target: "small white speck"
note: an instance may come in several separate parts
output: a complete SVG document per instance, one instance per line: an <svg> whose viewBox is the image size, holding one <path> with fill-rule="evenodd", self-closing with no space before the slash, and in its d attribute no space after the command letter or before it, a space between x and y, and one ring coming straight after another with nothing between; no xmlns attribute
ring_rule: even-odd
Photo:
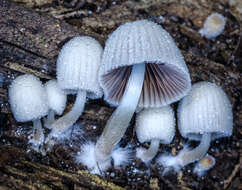
<svg viewBox="0 0 242 190"><path fill-rule="evenodd" d="M20 28L20 32L24 32L25 30L25 28Z"/></svg>

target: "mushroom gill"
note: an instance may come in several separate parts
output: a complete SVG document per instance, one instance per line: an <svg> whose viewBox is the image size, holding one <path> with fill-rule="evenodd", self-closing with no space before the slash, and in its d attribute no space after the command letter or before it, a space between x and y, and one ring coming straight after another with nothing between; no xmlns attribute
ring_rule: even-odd
<svg viewBox="0 0 242 190"><path fill-rule="evenodd" d="M158 64L156 63L146 63L146 70L144 82L142 89L142 91L139 102L139 107L156 107L162 105L166 105L177 100L182 96L188 85L186 77L182 71L171 65L163 63ZM107 99L114 104L119 104L122 97L131 72L132 66L125 66L127 67L122 67L115 69L102 77L102 82L106 88Z"/></svg>

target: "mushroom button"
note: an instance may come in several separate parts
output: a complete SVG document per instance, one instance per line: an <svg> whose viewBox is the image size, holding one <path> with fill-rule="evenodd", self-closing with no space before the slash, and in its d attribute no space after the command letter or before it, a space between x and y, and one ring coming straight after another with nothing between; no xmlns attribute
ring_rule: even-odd
<svg viewBox="0 0 242 190"><path fill-rule="evenodd" d="M204 36L209 39L211 39L215 38L221 34L224 30L226 23L226 18L222 15L218 13L214 13L209 16L208 15L207 19L206 19L202 29L199 30L199 33L203 36Z"/></svg>
<svg viewBox="0 0 242 190"><path fill-rule="evenodd" d="M99 78L100 84L104 91L105 100L114 105L119 105L107 123L103 132L97 142L95 151L96 159L99 164L108 160L115 146L120 140L124 134L135 111L137 106L146 108L151 107L158 107L165 106L180 99L187 94L190 89L191 85L189 73L183 57L169 34L159 25L147 20L139 20L141 21L129 22L124 24L117 28L109 37L106 43L99 74Z"/></svg>
<svg viewBox="0 0 242 190"><path fill-rule="evenodd" d="M78 36L75 37L65 44L60 53L57 60L57 76L58 86L68 94L77 94L75 102L71 110L66 114L60 118L55 121L50 127L52 130L46 140L47 146L50 147L54 144L53 137L59 138L57 137L62 134L70 128L77 120L83 111L86 100L86 97L93 98L100 98L103 94L98 82L98 72L101 61L101 57L103 52L101 45L94 39L90 37L86 36Z"/></svg>
<svg viewBox="0 0 242 190"><path fill-rule="evenodd" d="M233 123L232 107L226 94L220 87L215 84L208 82L200 82L193 85L192 89L186 97L179 103L178 112L178 127L180 132L183 137L192 140L200 141L200 143L197 147L192 150L185 148L179 152L177 156L174 157L170 156L161 156L158 161L165 167L172 167L178 170L183 167L190 163L192 163L203 158L206 154L209 148L211 140L232 135Z"/></svg>
<svg viewBox="0 0 242 190"><path fill-rule="evenodd" d="M46 83L45 82L45 87L47 94L48 104L49 108L49 112L46 120L45 121L45 127L50 128L51 124L54 122L55 118L55 114L61 115L63 112L66 106L66 104L67 96L65 92L60 89L58 85L56 80L51 80Z"/></svg>
<svg viewBox="0 0 242 190"><path fill-rule="evenodd" d="M48 114L48 109L47 98L45 90L40 80L36 76L25 74L27 75L22 75L17 77L12 83L9 89L9 101L14 117L18 122L22 122L33 121L33 137L31 141L36 149L39 150L39 146L44 142L44 136L42 126L40 118Z"/></svg>
<svg viewBox="0 0 242 190"><path fill-rule="evenodd" d="M197 162L194 168L193 173L195 173L200 177L202 177L205 173L206 175L206 172L212 168L213 168L216 163L216 161L214 157L210 155L207 154L207 155Z"/></svg>
<svg viewBox="0 0 242 190"><path fill-rule="evenodd" d="M136 149L137 152L136 155L139 158L144 162L147 163L152 160L155 156L157 154L160 142L164 144L169 144L172 140L175 134L175 122L174 113L171 107L169 106L165 106L167 107L157 108L148 108L138 113L136 120L136 133L138 140L142 143L148 141L150 141L150 145L149 149L139 148Z"/></svg>

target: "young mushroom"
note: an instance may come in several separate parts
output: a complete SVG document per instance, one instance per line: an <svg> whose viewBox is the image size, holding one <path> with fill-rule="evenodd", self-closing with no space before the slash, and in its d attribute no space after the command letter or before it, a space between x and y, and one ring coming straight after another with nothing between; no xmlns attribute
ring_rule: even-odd
<svg viewBox="0 0 242 190"><path fill-rule="evenodd" d="M52 130L46 140L47 147L51 147L54 142L53 137L57 138L71 127L77 120L83 111L86 100L86 98L100 98L103 94L98 82L98 72L101 61L103 50L101 46L94 38L86 36L79 36L75 37L65 44L60 53L57 60L57 77L58 85L65 93L70 94L77 94L75 102L71 110L66 114L60 118L55 121L50 127Z"/></svg>
<svg viewBox="0 0 242 190"><path fill-rule="evenodd" d="M197 162L194 168L193 173L196 173L198 177L201 177L206 174L207 171L214 167L214 166L216 162L215 158L212 156L207 154L207 155Z"/></svg>
<svg viewBox="0 0 242 190"><path fill-rule="evenodd" d="M191 85L189 73L183 57L169 34L159 25L147 20L139 20L141 21L129 22L124 24L117 28L109 37L106 43L99 74L99 80L104 92L105 100L114 105L119 105L108 121L102 134L96 144L95 152L96 160L99 165L109 160L113 150L124 134L135 111L137 106L146 108L151 107L159 107L167 105L180 99L188 93Z"/></svg>
<svg viewBox="0 0 242 190"><path fill-rule="evenodd" d="M161 143L165 144L169 144L172 140L175 134L175 122L174 113L171 107L169 106L165 106L167 107L157 108L153 108L145 109L137 114L136 123L136 133L138 140L142 143L148 141L150 141L150 145L148 149L141 148L137 148L136 151L136 157L140 158L143 162L147 163L153 159L157 153L159 148L159 144Z"/></svg>
<svg viewBox="0 0 242 190"><path fill-rule="evenodd" d="M203 36L204 36L209 39L211 39L215 38L220 35L223 31L225 27L226 22L226 18L222 15L218 13L214 13L207 17L207 18L204 24L202 29L199 30L199 33Z"/></svg>
<svg viewBox="0 0 242 190"><path fill-rule="evenodd" d="M166 168L172 167L177 171L187 165L203 158L206 154L209 148L211 141L218 138L230 136L232 135L233 123L232 107L226 94L222 89L215 84L208 82L200 82L193 85L192 89L186 97L179 103L178 112L178 127L180 132L183 137L192 140L200 141L200 143L197 147L192 150L188 148L183 148L175 157L167 155L163 155L159 158L158 162Z"/></svg>
<svg viewBox="0 0 242 190"><path fill-rule="evenodd" d="M46 83L45 84L45 90L46 88L48 102L49 110L47 118L45 121L45 127L50 128L51 124L55 121L55 114L61 115L63 112L66 106L66 104L67 96L65 92L60 89L58 85L56 80L51 80Z"/></svg>
<svg viewBox="0 0 242 190"><path fill-rule="evenodd" d="M32 121L33 123L33 137L30 142L33 144L35 149L38 151L44 140L44 136L41 122L40 118L45 116L48 112L48 106L46 93L44 88L40 80L36 77L32 75L27 74L23 75L17 77L12 83L9 88L9 102L15 119L19 122L23 122Z"/></svg>

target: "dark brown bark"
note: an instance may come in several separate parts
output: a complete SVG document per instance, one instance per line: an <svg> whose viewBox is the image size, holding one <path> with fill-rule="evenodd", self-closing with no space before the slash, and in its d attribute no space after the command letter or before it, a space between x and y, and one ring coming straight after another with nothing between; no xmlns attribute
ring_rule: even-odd
<svg viewBox="0 0 242 190"><path fill-rule="evenodd" d="M0 0L0 5L0 69L1 77L8 79L19 73L30 73L44 79L49 79L55 76L55 62L58 52L64 43L66 41L76 35L81 34L81 32L79 32L69 25L47 15L41 15L33 11L5 0ZM6 89L2 89L0 85L0 103L6 100ZM5 80L6 86L9 82Z"/></svg>

